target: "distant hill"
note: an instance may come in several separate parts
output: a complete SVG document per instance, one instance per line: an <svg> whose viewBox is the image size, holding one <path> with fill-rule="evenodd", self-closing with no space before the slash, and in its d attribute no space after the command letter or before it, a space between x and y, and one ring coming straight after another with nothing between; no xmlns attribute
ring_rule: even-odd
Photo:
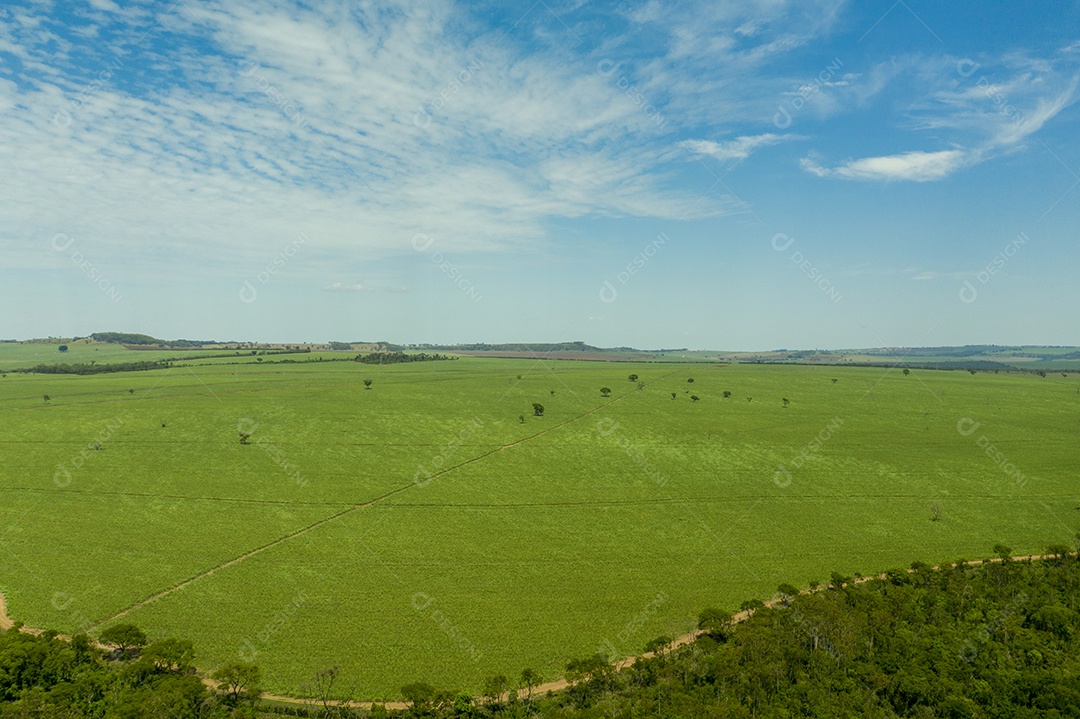
<svg viewBox="0 0 1080 719"><path fill-rule="evenodd" d="M215 341L193 340L182 339L174 340L163 340L144 334L111 332L91 333L90 338L98 342L112 344L120 344L134 346L185 347L199 347L220 344Z"/></svg>

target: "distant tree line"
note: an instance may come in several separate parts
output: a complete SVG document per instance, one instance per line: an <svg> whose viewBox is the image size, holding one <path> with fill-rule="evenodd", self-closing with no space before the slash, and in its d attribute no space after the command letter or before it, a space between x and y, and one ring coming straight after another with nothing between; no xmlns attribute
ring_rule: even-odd
<svg viewBox="0 0 1080 719"><path fill-rule="evenodd" d="M7 370L11 372L42 374L63 374L86 375L120 372L142 371L168 368L171 363L166 360L151 360L134 362L97 364L98 363L84 363L68 364L64 363L52 364L38 364L33 367Z"/></svg>
<svg viewBox="0 0 1080 719"><path fill-rule="evenodd" d="M391 364L430 361L453 360L458 358L439 354L431 354L423 353L407 354L403 352L377 352L368 354L358 354L354 359L354 361L366 364Z"/></svg>

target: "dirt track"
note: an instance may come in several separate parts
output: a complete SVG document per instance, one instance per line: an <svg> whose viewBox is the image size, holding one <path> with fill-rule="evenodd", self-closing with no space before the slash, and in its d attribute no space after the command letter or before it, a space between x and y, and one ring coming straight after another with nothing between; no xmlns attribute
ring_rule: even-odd
<svg viewBox="0 0 1080 719"><path fill-rule="evenodd" d="M3 593L0 593L0 629L5 631L11 628L15 623L8 617L5 597Z"/></svg>

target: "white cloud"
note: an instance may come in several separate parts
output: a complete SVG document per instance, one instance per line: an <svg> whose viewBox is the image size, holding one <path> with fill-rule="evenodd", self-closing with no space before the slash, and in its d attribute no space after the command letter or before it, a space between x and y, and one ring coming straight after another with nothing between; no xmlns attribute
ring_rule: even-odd
<svg viewBox="0 0 1080 719"><path fill-rule="evenodd" d="M682 141L680 145L696 154L709 156L721 161L746 159L754 151L758 148L792 140L805 139L800 136L791 134L779 134L767 133L753 136L743 136L724 142L718 142L706 140L690 140Z"/></svg>
<svg viewBox="0 0 1080 719"><path fill-rule="evenodd" d="M323 291L338 292L370 292L374 290L362 284L352 284L339 282L335 282L323 287Z"/></svg>
<svg viewBox="0 0 1080 719"><path fill-rule="evenodd" d="M853 160L832 168L823 167L810 157L803 158L800 163L804 170L820 177L830 177L860 180L903 180L920 182L942 179L972 161L969 154L961 149L935 152L914 151L899 154Z"/></svg>

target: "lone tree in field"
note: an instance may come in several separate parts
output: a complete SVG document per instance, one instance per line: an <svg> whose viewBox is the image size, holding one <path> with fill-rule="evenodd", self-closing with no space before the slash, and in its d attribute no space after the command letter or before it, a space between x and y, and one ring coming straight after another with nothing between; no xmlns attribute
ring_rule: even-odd
<svg viewBox="0 0 1080 719"><path fill-rule="evenodd" d="M611 389L607 387L602 387L600 390L601 396L605 398L610 396L611 392Z"/></svg>
<svg viewBox="0 0 1080 719"><path fill-rule="evenodd" d="M129 653L134 653L140 648L146 646L147 640L145 633L133 624L116 624L104 630L99 637L99 641L103 644L114 646L120 659L127 658Z"/></svg>
<svg viewBox="0 0 1080 719"><path fill-rule="evenodd" d="M261 674L258 665L238 662L225 665L212 673L211 678L218 683L218 689L223 695L227 704L237 706L243 701L254 702L261 694Z"/></svg>
<svg viewBox="0 0 1080 719"><path fill-rule="evenodd" d="M638 379L638 375L636 374L630 374L628 377L628 381L632 382L636 382Z"/></svg>
<svg viewBox="0 0 1080 719"><path fill-rule="evenodd" d="M534 412L534 416L542 417L545 409L543 405L539 403L533 403L532 405Z"/></svg>
<svg viewBox="0 0 1080 719"><path fill-rule="evenodd" d="M902 371L902 373L906 376L910 374L910 369L908 368L904 368Z"/></svg>
<svg viewBox="0 0 1080 719"><path fill-rule="evenodd" d="M247 432L239 431L239 442L244 445L250 444L251 433Z"/></svg>
<svg viewBox="0 0 1080 719"><path fill-rule="evenodd" d="M675 400L677 397L677 393L673 392L672 391L671 396L672 400Z"/></svg>
<svg viewBox="0 0 1080 719"><path fill-rule="evenodd" d="M700 398L696 395L691 395L690 399L694 402L695 402L699 401Z"/></svg>
<svg viewBox="0 0 1080 719"><path fill-rule="evenodd" d="M371 386L373 382L371 379L367 379L363 380L363 382L365 389L370 389Z"/></svg>
<svg viewBox="0 0 1080 719"><path fill-rule="evenodd" d="M44 402L47 404L50 400L50 396L46 394L46 395L43 396Z"/></svg>
<svg viewBox="0 0 1080 719"><path fill-rule="evenodd" d="M688 378L687 381L689 383L693 383L694 381L694 379L692 378Z"/></svg>
<svg viewBox="0 0 1080 719"><path fill-rule="evenodd" d="M782 403L785 408L790 404L790 400L787 398L782 398Z"/></svg>
<svg viewBox="0 0 1080 719"><path fill-rule="evenodd" d="M733 395L731 391L723 391L721 395L725 398L729 398Z"/></svg>
<svg viewBox="0 0 1080 719"><path fill-rule="evenodd" d="M59 345L58 350L59 352L63 353L68 351L69 347L65 344L66 345Z"/></svg>

